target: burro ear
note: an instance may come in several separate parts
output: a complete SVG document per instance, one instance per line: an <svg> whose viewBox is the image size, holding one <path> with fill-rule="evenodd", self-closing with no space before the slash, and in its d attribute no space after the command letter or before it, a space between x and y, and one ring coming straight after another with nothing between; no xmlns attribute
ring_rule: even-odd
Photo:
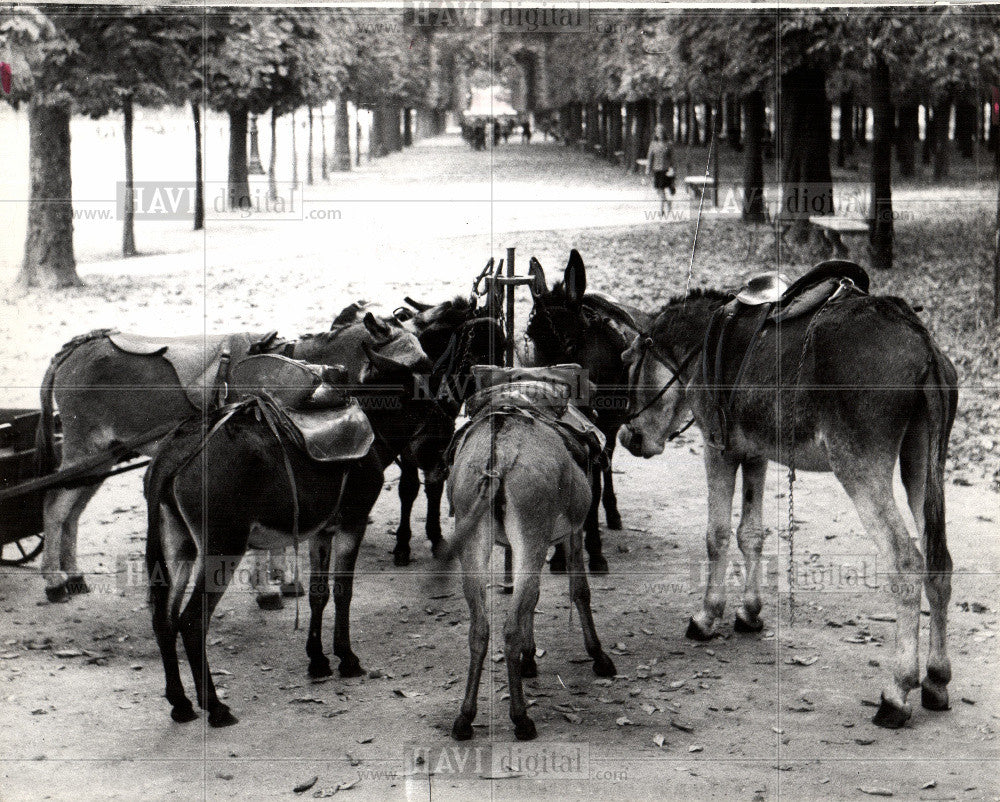
<svg viewBox="0 0 1000 802"><path fill-rule="evenodd" d="M564 284L568 300L572 303L577 305L581 304L586 290L586 273L583 260L577 249L572 249L564 275Z"/></svg>
<svg viewBox="0 0 1000 802"><path fill-rule="evenodd" d="M383 355L377 351L368 342L362 342L362 347L374 371L381 373L401 371L406 371L410 370L407 366Z"/></svg>
<svg viewBox="0 0 1000 802"><path fill-rule="evenodd" d="M432 305L416 301L409 296L404 297L404 302L420 313L425 312L434 307Z"/></svg>
<svg viewBox="0 0 1000 802"><path fill-rule="evenodd" d="M628 348L622 353L621 358L623 364L630 365L636 361L640 345L640 336L635 336L632 340Z"/></svg>
<svg viewBox="0 0 1000 802"><path fill-rule="evenodd" d="M391 332L390 327L385 323L379 320L370 312L364 315L363 322L364 326L372 336L378 340L383 340L389 337Z"/></svg>
<svg viewBox="0 0 1000 802"><path fill-rule="evenodd" d="M528 272L533 279L533 283L529 285L532 295L536 297L543 294L548 291L548 286L542 266L536 257L532 256L529 262Z"/></svg>

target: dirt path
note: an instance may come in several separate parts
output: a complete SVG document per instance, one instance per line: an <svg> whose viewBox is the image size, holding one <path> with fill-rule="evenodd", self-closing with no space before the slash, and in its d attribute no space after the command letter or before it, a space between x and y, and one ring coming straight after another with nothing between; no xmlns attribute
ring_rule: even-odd
<svg viewBox="0 0 1000 802"><path fill-rule="evenodd" d="M594 681L563 578L545 575L537 620L540 676L527 684L541 738L512 757L553 756L578 774L567 778L547 762L536 775L484 779L515 744L507 714L504 664L490 660L475 740L457 752L448 734L462 692L467 659L467 613L460 593L429 599L422 574L430 565L426 542L416 542L414 566L393 570L388 554L396 518L394 470L375 511L359 564L352 620L355 648L370 676L312 684L305 673L304 631L293 631L295 608L262 614L249 591L230 590L212 623L210 658L241 724L222 732L170 722L141 579L145 518L138 476L116 477L100 493L81 521L80 556L95 591L66 605L45 605L36 567L0 572L0 799L296 798L292 788L317 776L304 798L345 783L348 799L629 798L853 799L886 790L903 799L996 799L998 750L998 496L982 481L948 487L949 537L956 566L949 641L954 669L951 712L932 714L917 706L910 725L894 733L869 723L894 636L887 597L874 589L881 567L843 491L830 476L804 474L796 485L797 555L815 554L812 592L799 592L792 625L781 583L788 547L770 535L764 634L736 637L727 618L722 637L704 645L684 640L683 632L700 594L705 495L699 438L692 436L654 461L641 462L619 449L616 483L627 530L606 537L611 574L592 581L597 627L620 672L612 681ZM511 244L539 256L556 279L569 245L585 242L592 284L650 308L684 286L685 275L661 267L691 244L662 233L641 248L625 229L595 229L565 198L609 183L614 204L637 190L610 167L580 167L562 151L530 150L531 164L510 154L493 167L494 186L522 184L511 196L513 233L491 228L488 199L478 211L446 200L457 185L479 195L491 179L465 150L446 144L388 158L348 178L363 219L342 236L335 224L217 223L204 240L169 228L160 232L163 254L120 263L84 249L87 287L62 294L57 305L38 293L3 301L0 376L6 404L36 404L38 380L51 354L72 335L108 324L148 332L279 328L287 333L323 329L337 310L358 295L393 307L405 293L435 301L466 287L488 256ZM699 263L694 285L729 282L756 259L749 248L727 260ZM775 531L786 518L784 471L771 467L765 523ZM360 199L380 187L396 194L380 206L364 207ZM493 631L501 626L506 597L494 597ZM385 217L392 202L406 198L404 212ZM548 203L527 204L527 191Z"/></svg>
<svg viewBox="0 0 1000 802"><path fill-rule="evenodd" d="M81 558L93 576L94 593L64 606L40 604L42 582L32 568L0 575L2 709L4 799L89 797L99 788L109 798L192 798L292 798L295 785L318 775L316 790L355 780L351 799L533 797L556 793L574 798L706 798L717 796L770 799L859 798L860 788L892 790L900 798L992 799L1000 792L996 773L998 716L996 555L983 563L984 545L997 526L982 511L996 508L996 495L980 488L949 488L950 534L956 568L951 630L954 670L951 712L934 715L917 706L911 724L894 733L869 724L893 636L886 597L874 590L828 588L798 595L794 626L782 597L780 617L777 570L769 576L763 635L735 636L727 622L723 637L707 644L691 643L681 635L697 599L702 557L703 479L693 439L649 464L622 454L617 481L628 530L607 538L612 574L592 581L597 626L620 672L611 682L594 681L562 577L545 576L537 620L540 678L527 684L541 740L524 751L580 749L589 769L585 779L481 779L474 760L456 776L461 756L447 736L465 681L467 617L461 593L429 600L421 571L431 566L425 542L417 542L412 568L395 570L388 556L396 513L393 481L377 505L360 561L353 617L355 647L370 677L313 683L305 676L304 632L293 632L294 608L262 614L249 593L231 589L212 624L210 658L241 724L221 732L170 722L140 579L144 519L136 478L112 480L82 520ZM848 580L853 568L877 585L878 559L862 536L846 495L827 476L803 475L795 492L803 525L796 546ZM514 745L504 697L506 674L503 662L490 662L474 746L499 751ZM785 515L781 472L771 469L766 522L774 529ZM787 557L772 535L765 549L773 568ZM501 624L507 598L495 596L494 632ZM425 754L438 773L413 765L412 754ZM985 613L965 612L957 605L977 602L991 608Z"/></svg>

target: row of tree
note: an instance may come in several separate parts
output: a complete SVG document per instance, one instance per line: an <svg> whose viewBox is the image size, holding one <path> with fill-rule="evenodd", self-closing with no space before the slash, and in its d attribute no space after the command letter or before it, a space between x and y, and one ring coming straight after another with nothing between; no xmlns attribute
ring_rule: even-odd
<svg viewBox="0 0 1000 802"><path fill-rule="evenodd" d="M413 107L438 109L429 119L441 126L441 108L450 103L449 88L454 59L440 59L432 51L433 30L426 28L402 31L402 13L374 14L348 9L257 8L250 10L90 6L17 6L0 11L0 54L14 66L15 84L6 99L15 106L26 105L29 125L30 180L27 234L20 280L23 284L61 287L79 284L73 253L70 118L75 113L96 117L119 113L124 121L125 185L120 196L123 213L123 255L135 255L132 148L134 106L190 105L195 131L195 229L204 226L204 194L202 180L202 116L205 108L226 114L229 122L228 202L232 209L250 206L247 142L249 117L270 112L273 133L276 118L307 106L311 127L314 108L335 103L333 169L350 169L348 103L373 109L372 152L381 156L413 141Z"/></svg>
<svg viewBox="0 0 1000 802"><path fill-rule="evenodd" d="M954 145L965 155L972 155L973 141L980 135L982 110L1000 81L1000 6L938 6L894 12L881 9L661 12L654 10L592 13L589 29L575 36L543 34L533 37L515 33L500 39L511 60L524 62L527 50L535 72L546 70L544 107L557 111L570 139L583 138L611 155L620 150L631 161L645 150L655 121L678 121L680 137L696 144L710 139L712 132L725 129L728 141L744 151L744 217L749 221L763 221L763 153L770 139L764 108L772 108L782 187L780 215L797 236L807 236L809 216L834 213L831 156L843 164L854 142L867 136L865 106L872 111L870 237L873 264L884 269L892 266L892 146L896 146L900 174L914 173L919 107L925 107L924 157L939 179L948 174L949 126L954 107ZM836 153L831 154L831 97L840 105L840 139ZM995 117L988 139L1000 159L999 132Z"/></svg>

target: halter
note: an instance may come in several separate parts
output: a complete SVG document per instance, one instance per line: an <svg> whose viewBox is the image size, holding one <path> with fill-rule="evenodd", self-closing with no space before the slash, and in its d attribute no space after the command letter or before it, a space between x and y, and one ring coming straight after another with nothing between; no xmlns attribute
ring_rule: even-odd
<svg viewBox="0 0 1000 802"><path fill-rule="evenodd" d="M642 408L626 417L625 423L629 423L655 405L674 384L681 381L683 372L688 368L695 357L699 355L702 349L701 345L696 346L678 363L673 353L664 353L649 335L641 333L639 341L640 354L635 366L636 383L629 382L629 397L637 390L638 380L643 360L648 352L671 373L671 377L659 390ZM672 440L688 429L695 422L693 418L678 430L670 434L667 439Z"/></svg>

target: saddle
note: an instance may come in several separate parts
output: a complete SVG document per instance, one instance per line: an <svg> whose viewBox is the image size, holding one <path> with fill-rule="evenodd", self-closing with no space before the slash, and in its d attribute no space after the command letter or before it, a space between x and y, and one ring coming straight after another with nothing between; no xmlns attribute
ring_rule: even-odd
<svg viewBox="0 0 1000 802"><path fill-rule="evenodd" d="M325 462L358 459L366 454L374 442L374 432L358 401L345 395L343 386L347 372L340 366L333 367L308 364L275 354L250 356L233 367L231 391L237 399L263 398L269 402L271 423L287 437L296 447L316 462Z"/></svg>
<svg viewBox="0 0 1000 802"><path fill-rule="evenodd" d="M479 388L466 402L466 413L472 419L455 433L446 455L448 463L460 447L472 424L488 416L520 417L548 425L559 434L575 462L587 473L603 458L606 438L583 408L589 402L593 389L585 370L575 363L533 368L518 367L506 368L483 365L472 366L472 374Z"/></svg>
<svg viewBox="0 0 1000 802"><path fill-rule="evenodd" d="M207 397L212 407L227 401L223 391L228 378L229 366L239 362L253 351L274 350L287 344L278 340L276 331L263 335L244 332L218 335L197 335L164 338L133 334L112 330L106 335L114 346L125 353L143 356L160 356L171 365L190 403L198 410L202 410Z"/></svg>
<svg viewBox="0 0 1000 802"><path fill-rule="evenodd" d="M867 294L870 284L869 276L863 268L855 263L842 260L830 260L821 263L790 284L781 273L766 273L752 277L731 300L714 313L706 330L701 361L703 384L710 400L710 417L706 440L710 446L723 450L727 449L734 397L766 327L780 325L794 319L812 317L828 304L853 295ZM740 354L739 363L735 363L735 354Z"/></svg>

